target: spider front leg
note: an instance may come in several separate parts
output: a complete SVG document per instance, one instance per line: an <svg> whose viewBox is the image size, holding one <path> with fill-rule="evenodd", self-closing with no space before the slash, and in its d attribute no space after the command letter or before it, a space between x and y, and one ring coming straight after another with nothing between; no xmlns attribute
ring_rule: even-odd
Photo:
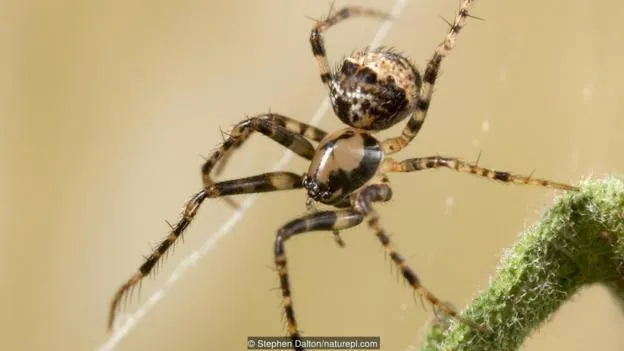
<svg viewBox="0 0 624 351"><path fill-rule="evenodd" d="M529 176L518 175L503 171L498 171L481 167L475 164L469 163L453 157L435 156L430 157L414 158L405 160L400 162L390 158L384 160L383 169L387 172L411 172L430 169L436 169L442 167L452 169L459 172L472 174L507 183L535 185L550 188L571 191L578 191L580 188L570 185L556 182L544 179L533 178Z"/></svg>
<svg viewBox="0 0 624 351"><path fill-rule="evenodd" d="M196 194L192 198L187 204L183 212L182 217L172 228L169 234L156 248L130 279L118 289L113 298L109 311L108 328L111 329L113 325L118 307L122 299L128 296L144 277L148 275L163 256L168 250L183 233L195 216L204 199L232 195L268 192L294 189L302 187L302 176L293 173L285 172L273 172L240 179L225 181L207 185L205 189Z"/></svg>
<svg viewBox="0 0 624 351"><path fill-rule="evenodd" d="M388 19L388 14L377 10L359 7L345 7L332 14L330 13L326 19L317 23L311 31L310 42L312 48L312 52L318 63L321 81L328 86L333 79L329 62L326 55L326 51L323 38L322 33L334 25L351 17L358 16L362 16L377 17L383 19Z"/></svg>
<svg viewBox="0 0 624 351"><path fill-rule="evenodd" d="M204 172L209 178L209 174L216 165L215 175L219 175L223 170L233 152L241 146L254 132L259 131L263 134L283 145L283 141L277 140L284 137L284 133L271 133L272 126L282 128L291 133L293 133L317 142L323 139L327 133L318 128L283 115L272 113L257 115L239 123L229 132L227 137L217 151L207 160L203 167Z"/></svg>
<svg viewBox="0 0 624 351"><path fill-rule="evenodd" d="M294 350L304 350L301 346L296 345L301 342L301 337L297 326L291 294L287 265L287 260L284 245L286 241L295 235L313 231L335 231L352 227L361 223L364 217L362 213L354 209L344 209L346 210L316 212L291 221L278 230L275 241L274 251L276 270L279 276L282 295L282 302L287 322L288 333L294 345Z"/></svg>
<svg viewBox="0 0 624 351"><path fill-rule="evenodd" d="M389 237L383 228L379 224L379 216L372 206L372 202L385 202L390 200L392 196L392 191L389 185L384 183L371 185L361 190L358 194L355 201L356 208L364 213L366 216L369 227L373 230L388 255L401 273L403 277L417 294L433 305L436 309L457 320L478 330L483 330L481 326L471 321L460 316L456 310L451 306L443 302L423 286L414 271L406 264L405 260L392 245Z"/></svg>
<svg viewBox="0 0 624 351"><path fill-rule="evenodd" d="M438 46L435 51L433 56L429 61L423 75L423 83L418 96L413 105L414 112L409 119L400 136L387 139L382 142L383 149L386 154L396 153L405 147L412 141L419 131L427 115L431 100L436 80L440 70L440 66L442 61L454 47L456 37L464 26L467 18L470 17L469 11L476 0L464 0L461 5L446 37Z"/></svg>
<svg viewBox="0 0 624 351"><path fill-rule="evenodd" d="M314 152L314 148L306 138L316 141L320 141L327 133L322 130L310 125L279 114L268 113L246 119L233 127L228 136L215 152L207 159L202 167L203 181L205 186L214 183L211 174L212 170L217 167L216 171L217 175L223 170L233 151L237 149L255 132L259 132L289 149L300 156L310 160ZM235 208L239 206L233 201L228 198L225 198L229 205Z"/></svg>

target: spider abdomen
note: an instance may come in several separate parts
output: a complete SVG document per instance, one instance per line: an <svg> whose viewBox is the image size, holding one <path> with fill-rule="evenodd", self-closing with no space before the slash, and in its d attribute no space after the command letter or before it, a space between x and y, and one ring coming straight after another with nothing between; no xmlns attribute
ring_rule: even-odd
<svg viewBox="0 0 624 351"><path fill-rule="evenodd" d="M310 198L326 204L336 203L365 184L376 175L383 159L383 153L380 143L369 133L351 128L346 128L329 135L320 142L303 182Z"/></svg>
<svg viewBox="0 0 624 351"><path fill-rule="evenodd" d="M366 130L376 131L386 129L401 121L408 116L411 110L411 106L417 98L422 82L420 74L408 59L391 50L379 50L369 52L365 51L357 53L345 59L339 69L335 73L335 78L330 84L330 97L335 114L345 123L353 127Z"/></svg>

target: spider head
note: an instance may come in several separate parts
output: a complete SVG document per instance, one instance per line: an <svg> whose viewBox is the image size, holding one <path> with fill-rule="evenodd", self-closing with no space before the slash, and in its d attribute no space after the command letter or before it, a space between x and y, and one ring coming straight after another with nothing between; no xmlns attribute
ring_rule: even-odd
<svg viewBox="0 0 624 351"><path fill-rule="evenodd" d="M321 183L311 177L307 175L303 177L303 185L307 192L309 200L319 201L323 202L331 200L332 193L326 184Z"/></svg>
<svg viewBox="0 0 624 351"><path fill-rule="evenodd" d="M420 75L414 66L404 57L388 49L381 49L376 51L366 52L359 52L345 59L335 73L334 78L330 83L330 98L334 111L341 121L355 128L376 131L386 129L401 121L409 115L416 100L422 84Z"/></svg>
<svg viewBox="0 0 624 351"><path fill-rule="evenodd" d="M379 169L383 156L381 146L377 140L368 133L351 128L346 128L325 137L319 144L308 171L303 180L303 186L307 191L309 198L326 204L336 204L373 178Z"/></svg>

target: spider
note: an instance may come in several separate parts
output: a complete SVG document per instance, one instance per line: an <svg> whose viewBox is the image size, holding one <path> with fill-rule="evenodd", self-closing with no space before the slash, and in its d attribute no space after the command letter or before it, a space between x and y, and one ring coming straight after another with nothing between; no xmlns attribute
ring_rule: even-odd
<svg viewBox="0 0 624 351"><path fill-rule="evenodd" d="M465 24L475 0L463 0L444 40L437 46L422 75L408 59L395 51L387 48L361 50L344 59L336 70L331 70L326 54L323 33L331 27L351 17L363 16L387 19L387 13L360 7L345 7L317 22L311 30L310 41L312 52L319 66L321 82L327 87L334 112L346 127L331 133L276 113L268 113L246 119L234 126L221 146L205 161L202 170L204 188L192 197L186 206L181 219L173 226L167 238L163 240L129 280L118 289L111 303L108 326L112 327L120 301L150 273L160 259L188 227L205 199L235 195L305 188L309 209L316 202L334 207L332 210L316 210L287 223L277 230L274 243L274 261L279 280L288 333L296 350L303 350L300 345L301 338L296 320L288 273L285 243L298 234L315 231L332 231L339 246L345 245L338 232L358 225L366 221L403 277L416 293L446 315L478 328L477 324L460 316L453 307L443 302L423 286L415 273L393 246L388 235L381 225L373 204L389 201L393 195L387 174L394 172L412 172L443 167L507 183L526 184L571 191L579 190L575 186L480 167L475 163L465 162L455 157L436 156L412 158L399 161L389 157L405 148L416 136L426 118L441 63L454 46L456 37ZM214 182L211 176L213 169L218 174L230 157L256 131L310 161L307 173L301 175L289 172L272 172L228 181ZM381 140L373 135L391 127L406 119L407 123L399 136Z"/></svg>

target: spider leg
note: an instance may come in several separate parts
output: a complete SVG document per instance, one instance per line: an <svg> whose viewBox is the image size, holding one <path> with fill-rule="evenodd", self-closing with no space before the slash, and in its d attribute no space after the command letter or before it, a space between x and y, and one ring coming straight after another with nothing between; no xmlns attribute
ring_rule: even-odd
<svg viewBox="0 0 624 351"><path fill-rule="evenodd" d="M455 46L455 38L464 26L468 17L472 17L468 13L476 0L464 0L461 5L446 37L437 47L432 57L429 61L423 75L423 84L420 90L418 97L414 103L414 111L403 130L400 136L387 139L382 142L383 149L386 154L391 154L399 151L408 145L414 138L420 129L426 117L430 104L434 87L440 68L441 62Z"/></svg>
<svg viewBox="0 0 624 351"><path fill-rule="evenodd" d="M436 169L442 167L450 168L459 172L472 174L503 182L517 184L527 184L540 186L549 188L573 191L579 191L577 187L544 179L533 178L530 176L517 175L504 171L498 171L481 167L475 164L469 163L453 157L435 156L425 157L408 159L400 162L389 158L384 161L383 167L385 172L411 172L429 169Z"/></svg>
<svg viewBox="0 0 624 351"><path fill-rule="evenodd" d="M327 57L322 33L334 25L350 17L359 16L377 17L383 19L389 18L388 14L377 10L359 7L345 7L332 14L331 13L322 21L318 21L311 32L310 41L312 52L316 59L319 67L321 81L329 87L329 82L333 80L331 69Z"/></svg>
<svg viewBox="0 0 624 351"><path fill-rule="evenodd" d="M434 308L459 321L478 329L482 329L482 327L460 316L456 310L451 306L443 302L423 286L414 271L406 264L406 260L393 247L389 236L379 224L379 216L372 206L372 202L384 202L389 200L392 196L392 190L388 184L375 184L362 189L358 194L355 203L357 208L366 214L368 225L374 232L388 255L401 273L403 277L413 289L419 295L434 306Z"/></svg>
<svg viewBox="0 0 624 351"><path fill-rule="evenodd" d="M334 231L349 228L357 225L361 223L364 216L360 211L353 209L343 209L345 210L315 212L291 221L279 229L276 236L274 249L276 269L278 273L280 281L280 286L282 293L282 303L287 322L288 333L293 343L301 340L295 317L293 304L291 294L284 243L289 239L295 235L313 231ZM295 347L296 350L304 350L300 347Z"/></svg>
<svg viewBox="0 0 624 351"><path fill-rule="evenodd" d="M340 231L338 230L334 230L332 231L334 239L336 243L339 247L344 248L346 245L341 236L340 235Z"/></svg>
<svg viewBox="0 0 624 351"><path fill-rule="evenodd" d="M346 246L346 244L342 238L339 230L333 230L332 233L335 243L341 248L347 247ZM339 208L352 208L351 201L348 196L343 199L343 200L333 205L334 207Z"/></svg>
<svg viewBox="0 0 624 351"><path fill-rule="evenodd" d="M148 275L161 258L180 236L189 225L195 216L204 199L232 195L268 192L294 189L302 187L302 176L293 173L285 172L272 172L244 178L220 182L208 185L204 189L193 196L186 206L183 212L182 217L172 228L168 236L160 243L132 277L118 289L113 298L109 311L108 328L112 328L117 310L122 299L130 293L144 277Z"/></svg>
<svg viewBox="0 0 624 351"><path fill-rule="evenodd" d="M222 171L230 156L233 151L238 148L250 137L253 132L259 132L289 149L302 157L310 160L314 153L314 146L305 138L309 138L312 140L319 141L327 134L323 130L287 117L273 113L269 113L249 118L235 125L221 144L205 162L202 168L204 186L214 183L210 174L215 166L219 167L215 170L217 174ZM237 208L238 204L229 198L225 198L226 202L232 207Z"/></svg>
<svg viewBox="0 0 624 351"><path fill-rule="evenodd" d="M248 120L258 120L263 121L258 123L267 125L271 124L282 127L291 132L317 142L321 141L327 133L320 129L310 125L285 116L273 113L268 113L253 117L236 125L230 133L223 133L227 137L217 152L210 157L206 162L208 165L204 165L204 168L213 169L216 176L221 173L229 160L230 155L243 144L257 129L245 125L245 123L249 124Z"/></svg>

